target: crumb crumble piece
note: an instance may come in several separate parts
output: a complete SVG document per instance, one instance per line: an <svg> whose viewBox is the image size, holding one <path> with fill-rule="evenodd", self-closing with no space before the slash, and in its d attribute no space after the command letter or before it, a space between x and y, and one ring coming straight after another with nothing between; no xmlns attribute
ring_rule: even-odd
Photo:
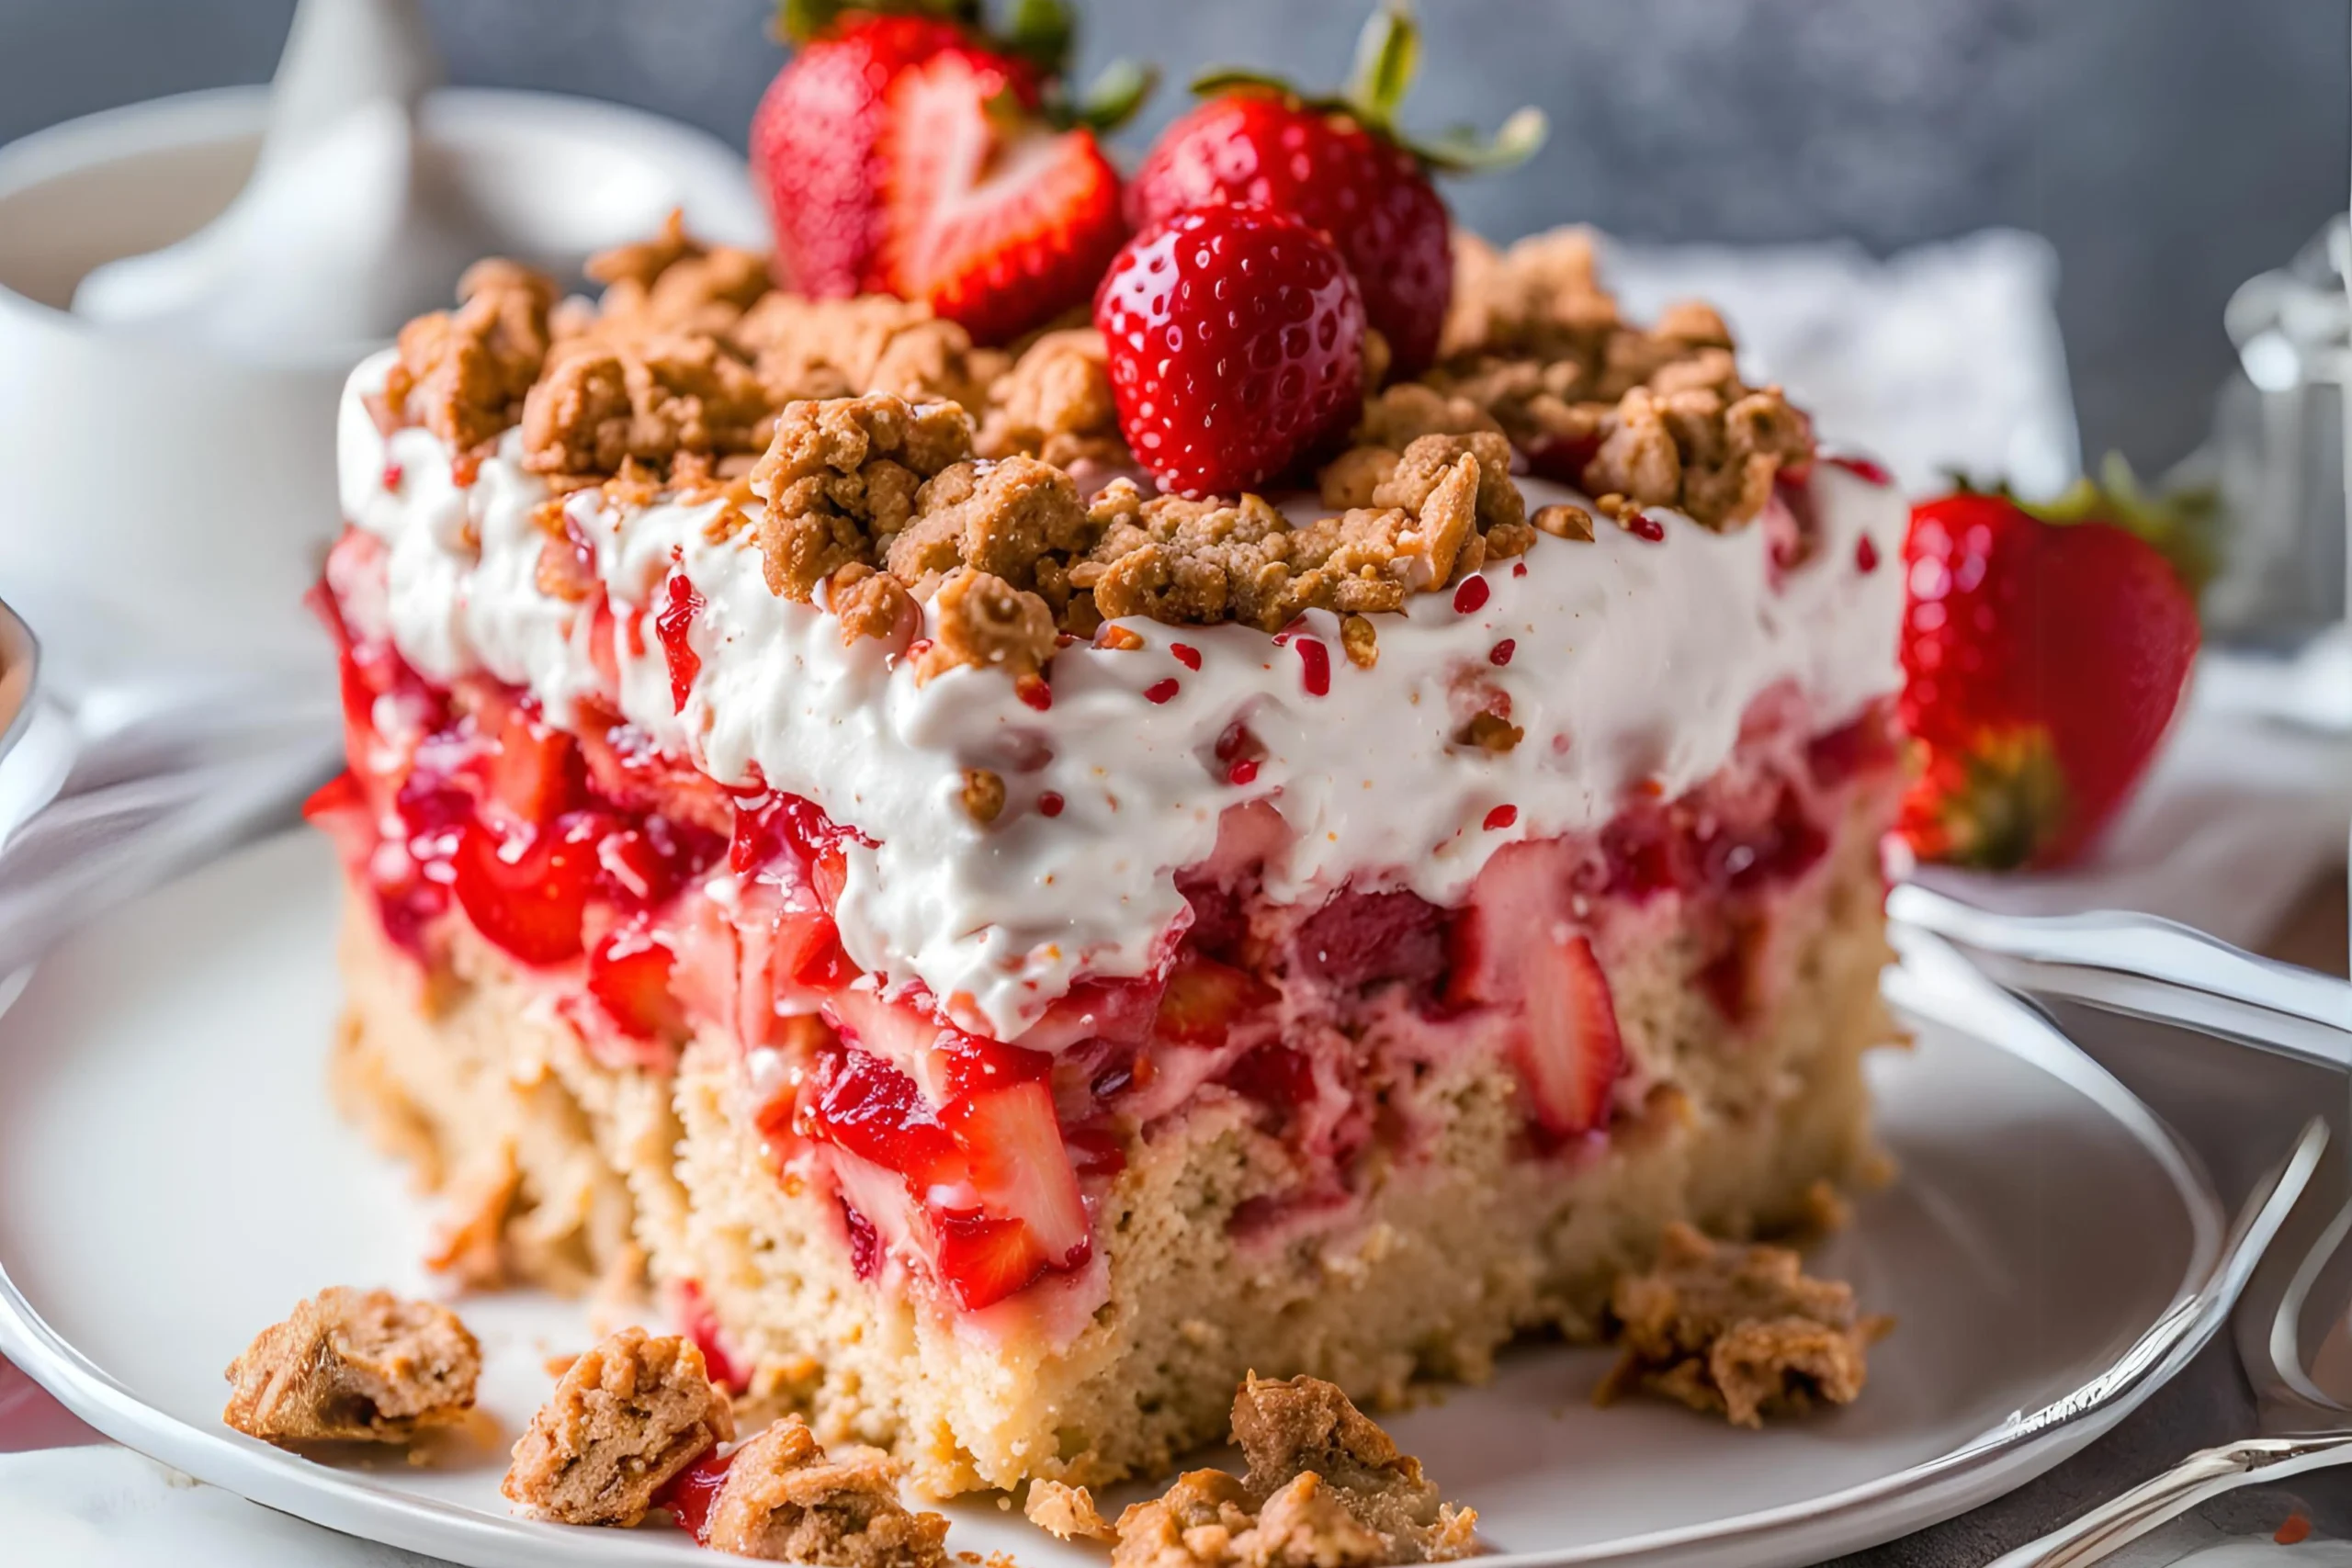
<svg viewBox="0 0 2352 1568"><path fill-rule="evenodd" d="M1387 1564L1450 1561L1476 1554L1475 1512L1446 1503L1418 1465L1334 1385L1310 1377L1263 1381L1252 1375L1237 1393L1231 1426L1249 1466L1243 1479L1213 1470L1186 1472L1161 1498L1128 1507L1118 1521L1114 1568L1378 1568Z"/></svg>
<svg viewBox="0 0 2352 1568"><path fill-rule="evenodd" d="M653 1337L632 1326L606 1338L573 1361L515 1446L501 1493L529 1516L566 1524L630 1526L643 1518L658 1488L717 1444L732 1438L734 1427L727 1395L711 1382L700 1350L680 1337Z"/></svg>
<svg viewBox="0 0 2352 1568"><path fill-rule="evenodd" d="M1818 1402L1844 1405L1859 1396L1866 1381L1868 1347L1893 1328L1891 1317L1858 1315L1850 1286L1804 1275L1797 1254L1781 1247L1721 1245L1679 1221L1667 1229L1654 1269L1618 1280L1610 1308L1621 1329L1621 1359L1596 1392L1596 1403L1606 1404L1631 1388L1645 1390L1725 1417L1734 1425L1759 1428L1766 1414L1802 1414Z"/></svg>
<svg viewBox="0 0 2352 1568"><path fill-rule="evenodd" d="M752 486L766 502L756 533L770 591L792 602L812 603L818 585L850 565L875 568L895 536L913 521L922 483L970 454L969 415L954 403L914 403L888 393L791 404L778 423L773 442L752 470Z"/></svg>
<svg viewBox="0 0 2352 1568"><path fill-rule="evenodd" d="M1062 1540L1085 1540L1116 1541L1118 1532L1102 1517L1088 1487L1073 1486L1056 1481L1040 1479L1031 1482L1024 1504L1024 1515L1031 1522Z"/></svg>
<svg viewBox="0 0 2352 1568"><path fill-rule="evenodd" d="M1456 289L1441 344L1441 362L1424 379L1442 400L1483 411L1545 471L1562 470L1589 491L1617 491L1644 504L1675 507L1711 529L1747 523L1763 511L1781 468L1810 460L1814 449L1810 423L1775 387L1750 388L1739 376L1731 335L1716 310L1696 301L1669 306L1649 331L1627 324L1596 278L1591 235L1571 227L1530 238L1500 252L1467 233L1456 236Z"/></svg>
<svg viewBox="0 0 2352 1568"><path fill-rule="evenodd" d="M403 326L397 338L398 357L380 395L376 417L384 425L422 424L461 455L484 456L505 429L521 420L526 400L541 374L550 344L550 315L558 294L552 280L514 262L493 259L475 263L459 279L458 309L419 316Z"/></svg>
<svg viewBox="0 0 2352 1568"><path fill-rule="evenodd" d="M1101 333L1091 327L1048 332L1038 337L989 388L975 448L983 457L1032 457L1066 469L1090 463L1110 468L1129 468L1135 461L1118 427L1107 365L1107 350Z"/></svg>
<svg viewBox="0 0 2352 1568"><path fill-rule="evenodd" d="M403 1442L423 1429L459 1422L473 1406L481 1363L479 1343L455 1314L435 1303L401 1299L383 1290L357 1291L338 1285L300 1304L287 1320L262 1331L225 1371L232 1389L221 1417L231 1427L280 1446L331 1440Z"/></svg>
<svg viewBox="0 0 2352 1568"><path fill-rule="evenodd" d="M772 1425L730 1455L725 1481L708 1514L708 1546L717 1551L761 1560L814 1564L820 1568L936 1568L946 1560L943 1546L949 1522L938 1513L908 1510L898 1495L903 1466L877 1450L857 1448L829 1457L801 1416L791 1414Z"/></svg>

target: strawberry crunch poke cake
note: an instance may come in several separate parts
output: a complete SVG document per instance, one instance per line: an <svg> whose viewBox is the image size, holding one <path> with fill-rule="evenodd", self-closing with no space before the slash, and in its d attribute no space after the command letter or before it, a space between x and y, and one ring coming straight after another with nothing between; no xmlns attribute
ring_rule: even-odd
<svg viewBox="0 0 2352 1568"><path fill-rule="evenodd" d="M1652 1266L1673 1226L1734 1238L1802 1225L1871 1156L1861 1054L1886 1040L1880 845L1904 782L1892 723L1903 505L1882 471L1827 453L1778 389L1747 383L1717 313L1693 303L1635 325L1600 286L1584 233L1438 246L1435 297L1396 272L1364 288L1330 229L1256 202L1141 204L1182 159L1128 187L1133 236L1086 276L1095 319L988 344L922 291L821 298L775 287L768 258L667 234L595 263L599 303L496 261L352 377L341 419L342 535L320 601L340 643L350 767L310 808L339 847L348 888L337 1087L348 1109L415 1161L453 1210L436 1261L470 1283L648 1279L737 1394L805 1411L818 1438L886 1446L929 1493L1152 1472L1223 1430L1244 1375L1323 1377L1358 1398L1393 1397L1416 1377L1476 1377L1521 1332L1603 1333L1614 1284Z"/></svg>

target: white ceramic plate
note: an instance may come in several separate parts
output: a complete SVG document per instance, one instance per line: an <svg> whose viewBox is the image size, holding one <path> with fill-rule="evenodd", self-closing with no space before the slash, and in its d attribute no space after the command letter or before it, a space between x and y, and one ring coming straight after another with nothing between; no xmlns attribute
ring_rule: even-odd
<svg viewBox="0 0 2352 1568"><path fill-rule="evenodd" d="M1880 1053L1871 1065L1883 1134L1903 1172L1817 1259L1900 1325L1875 1354L1868 1393L1850 1409L1750 1434L1658 1404L1589 1406L1605 1353L1549 1348L1513 1353L1487 1388L1459 1391L1390 1425L1451 1493L1476 1506L1505 1563L1815 1562L1946 1517L2043 1471L2106 1428L2188 1358L2224 1314L2246 1251L2191 1156L2110 1078L1928 938L1889 982L1921 1032L1916 1051ZM510 1519L498 1494L500 1446L413 1469L396 1457L340 1469L295 1458L222 1427L223 1369L254 1331L330 1282L431 1290L417 1266L427 1221L398 1175L330 1111L322 1070L337 997L329 956L336 902L325 844L297 834L247 850L116 915L49 958L0 1021L0 1348L99 1430L200 1478L329 1527L487 1568L557 1562L707 1562L674 1530L573 1530ZM519 1292L465 1305L488 1353L482 1400L510 1439L550 1385L543 1358L587 1343L577 1309ZM1015 1552L1031 1568L1091 1562L980 1498L956 1506L953 1548Z"/></svg>

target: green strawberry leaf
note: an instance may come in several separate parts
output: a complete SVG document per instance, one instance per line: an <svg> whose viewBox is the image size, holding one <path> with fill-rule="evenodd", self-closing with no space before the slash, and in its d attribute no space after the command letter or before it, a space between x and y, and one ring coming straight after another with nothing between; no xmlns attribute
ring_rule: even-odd
<svg viewBox="0 0 2352 1568"><path fill-rule="evenodd" d="M1510 114L1493 139L1482 139L1467 128L1455 128L1434 139L1416 140L1398 130L1396 118L1418 65L1421 36L1408 0L1382 0L1363 28L1348 85L1340 94L1306 96L1286 79L1252 67L1214 67L1193 78L1192 92L1204 97L1240 93L1272 94L1324 113L1346 115L1411 152L1425 167L1441 173L1473 174L1509 168L1531 156L1544 141L1549 127L1542 111L1529 106Z"/></svg>
<svg viewBox="0 0 2352 1568"><path fill-rule="evenodd" d="M1122 58L1108 64L1069 107L1068 121L1107 135L1130 120L1159 84L1159 68Z"/></svg>
<svg viewBox="0 0 2352 1568"><path fill-rule="evenodd" d="M1235 92L1261 92L1283 96L1297 96L1295 90L1284 78L1250 67L1221 66L1208 68L1193 77L1189 85L1192 93L1204 97L1216 96Z"/></svg>
<svg viewBox="0 0 2352 1568"><path fill-rule="evenodd" d="M1074 18L1062 0L1013 0L1012 14L998 38L1008 52L1031 62L1046 77L1059 77L1068 68L1075 33Z"/></svg>
<svg viewBox="0 0 2352 1568"><path fill-rule="evenodd" d="M1419 60L1419 28L1405 0L1384 0L1362 29L1352 73L1342 97L1362 122L1376 130L1389 131L1410 85Z"/></svg>
<svg viewBox="0 0 2352 1568"><path fill-rule="evenodd" d="M1436 139L1406 143L1425 165L1438 171L1453 174L1476 174L1510 168L1529 159L1548 138L1548 119L1541 109L1529 105L1510 115L1491 139L1480 139L1471 128L1457 126Z"/></svg>

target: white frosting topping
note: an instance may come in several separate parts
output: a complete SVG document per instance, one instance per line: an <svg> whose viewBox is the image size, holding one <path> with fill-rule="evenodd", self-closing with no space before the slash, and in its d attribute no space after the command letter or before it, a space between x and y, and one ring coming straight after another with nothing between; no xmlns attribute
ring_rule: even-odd
<svg viewBox="0 0 2352 1568"><path fill-rule="evenodd" d="M1893 490L1823 461L1810 480L1819 539L1806 565L1778 574L1763 525L1719 535L1658 508L1659 543L1599 520L1590 544L1544 537L1522 558L1488 566L1485 604L1464 612L1453 592L1415 595L1403 614L1377 615L1377 665L1361 670L1342 653L1338 618L1318 610L1285 646L1250 627L1125 623L1146 645L1125 652L1073 644L1050 664L1051 707L1033 710L1001 671L960 668L919 684L910 662L870 637L844 648L836 618L771 593L747 529L715 543L705 532L725 502L665 503L623 512L583 491L569 505L617 614L647 613L641 653L616 637L623 716L724 784L758 774L857 830L836 916L849 956L896 981L921 980L966 1026L1013 1039L1080 976L1147 972L1184 906L1174 874L1209 856L1225 807L1262 795L1296 835L1267 876L1275 899L1314 899L1364 875L1453 904L1502 844L1598 827L1646 779L1671 796L1701 782L1729 758L1748 705L1768 687L1795 682L1820 724L1833 727L1896 688L1904 503ZM460 489L441 440L420 427L381 435L362 403L392 362L380 355L356 371L342 407L339 457L345 514L387 547L389 582L379 627L424 676L441 682L479 671L534 693L559 725L599 685L589 654L589 615L534 586L545 535L529 516L548 492L520 466L514 432ZM703 601L687 637L701 666L680 712L653 622L679 570ZM1504 693L1523 740L1501 754L1455 740L1483 691ZM995 769L1008 790L1003 815L982 828L961 807L965 769ZM1264 750L1253 779L1235 786L1216 746L1238 717ZM1301 644L1313 641L1329 660L1329 694L1309 694ZM1575 496L1541 481L1521 482L1531 507ZM1064 802L1056 818L1037 809L1047 791Z"/></svg>

